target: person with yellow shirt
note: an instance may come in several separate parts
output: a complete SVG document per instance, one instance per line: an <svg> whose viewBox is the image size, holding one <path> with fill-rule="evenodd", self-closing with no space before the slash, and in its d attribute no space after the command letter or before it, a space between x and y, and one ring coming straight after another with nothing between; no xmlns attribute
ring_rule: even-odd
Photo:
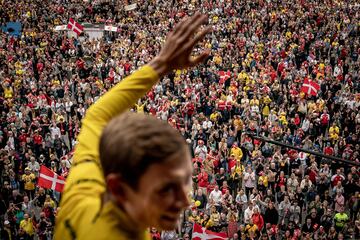
<svg viewBox="0 0 360 240"><path fill-rule="evenodd" d="M10 84L6 83L3 88L4 92L4 95L5 99L9 99L13 98L13 94L14 95L12 87L8 85Z"/></svg>
<svg viewBox="0 0 360 240"><path fill-rule="evenodd" d="M220 221L220 214L217 210L214 204L211 208L210 220L208 222L206 227L208 228L211 227L215 227L219 225Z"/></svg>
<svg viewBox="0 0 360 240"><path fill-rule="evenodd" d="M271 100L269 96L267 95L263 98L263 102L264 106L262 110L262 113L264 117L268 117L270 113L270 109L269 105L271 102Z"/></svg>
<svg viewBox="0 0 360 240"><path fill-rule="evenodd" d="M221 113L216 111L217 112L213 112L210 116L210 120L215 123L217 123L219 118L221 117Z"/></svg>
<svg viewBox="0 0 360 240"><path fill-rule="evenodd" d="M249 77L247 73L243 70L243 71L240 72L238 76L238 81L242 82L241 83L249 81Z"/></svg>
<svg viewBox="0 0 360 240"><path fill-rule="evenodd" d="M140 104L135 104L137 114L138 113L144 113L144 109L146 104L146 102L145 102L141 104L141 102L138 103Z"/></svg>
<svg viewBox="0 0 360 240"><path fill-rule="evenodd" d="M250 100L250 106L256 105L259 106L259 101L255 95L253 98L253 99Z"/></svg>
<svg viewBox="0 0 360 240"><path fill-rule="evenodd" d="M257 234L258 230L258 228L256 224L254 224L252 218L250 218L250 220L249 224L247 224L245 228L245 233L246 231L249 235L253 236Z"/></svg>
<svg viewBox="0 0 360 240"><path fill-rule="evenodd" d="M282 111L279 116L279 121L283 126L288 124L287 117L286 116L286 112Z"/></svg>
<svg viewBox="0 0 360 240"><path fill-rule="evenodd" d="M240 147L237 146L239 145L235 142L232 147L230 151L230 155L234 155L235 157L235 159L240 161L242 159L243 155L243 153Z"/></svg>
<svg viewBox="0 0 360 240"><path fill-rule="evenodd" d="M244 127L244 124L242 120L239 115L235 115L234 118L235 118L233 122L234 127L238 130L236 131L242 131Z"/></svg>
<svg viewBox="0 0 360 240"><path fill-rule="evenodd" d="M310 114L316 111L317 107L316 108L316 103L314 101L310 100L307 105L308 109L308 111Z"/></svg>
<svg viewBox="0 0 360 240"><path fill-rule="evenodd" d="M36 177L35 176L31 171L29 167L25 168L25 174L23 174L21 179L24 183L24 189L30 199L34 198L35 189L35 185L34 181Z"/></svg>
<svg viewBox="0 0 360 240"><path fill-rule="evenodd" d="M151 62L123 80L109 91L90 107L82 121L82 125L74 155L72 167L65 185L56 222L54 239L100 240L111 239L123 240L128 239L149 239L149 234L145 231L150 225L160 230L167 230L174 229L177 225L180 213L189 205L188 194L191 185L192 167L190 151L187 144L181 135L164 121L148 115L123 113L128 109L140 98L145 95L158 80L166 74L176 69L183 69L195 66L202 62L208 57L209 53L205 51L196 57L191 57L192 48L212 29L207 27L201 31L193 38L194 33L208 20L206 16L197 13L175 27L169 35L159 54Z"/></svg>
<svg viewBox="0 0 360 240"><path fill-rule="evenodd" d="M206 40L208 41L205 43L205 48L207 49L211 49L212 47L212 43L211 45L210 40Z"/></svg>
<svg viewBox="0 0 360 240"><path fill-rule="evenodd" d="M28 214L24 214L24 219L20 221L20 229L24 231L28 238L28 239L32 239L33 236L35 231L34 228L33 222L31 218L30 219Z"/></svg>
<svg viewBox="0 0 360 240"><path fill-rule="evenodd" d="M45 201L44 203L44 207L46 204L53 209L57 208L56 207L56 204L54 200L51 199L50 195L46 195Z"/></svg>
<svg viewBox="0 0 360 240"><path fill-rule="evenodd" d="M188 221L192 223L200 223L201 219L199 215L198 214L197 210L192 211L192 214L189 216Z"/></svg>
<svg viewBox="0 0 360 240"><path fill-rule="evenodd" d="M213 19L213 23L217 23L219 18L219 17L215 15L214 17L213 15L212 21Z"/></svg>
<svg viewBox="0 0 360 240"><path fill-rule="evenodd" d="M289 40L292 38L292 33L289 31L287 31L286 34L286 39Z"/></svg>
<svg viewBox="0 0 360 240"><path fill-rule="evenodd" d="M335 122L334 122L330 128L329 129L329 136L330 140L334 141L333 142L339 139L339 127L337 126Z"/></svg>
<svg viewBox="0 0 360 240"><path fill-rule="evenodd" d="M213 61L214 61L216 65L221 65L222 63L222 57L219 55L215 55L213 59Z"/></svg>
<svg viewBox="0 0 360 240"><path fill-rule="evenodd" d="M265 188L269 187L268 186L268 178L262 170L259 174L260 175L258 179L258 185L261 181Z"/></svg>

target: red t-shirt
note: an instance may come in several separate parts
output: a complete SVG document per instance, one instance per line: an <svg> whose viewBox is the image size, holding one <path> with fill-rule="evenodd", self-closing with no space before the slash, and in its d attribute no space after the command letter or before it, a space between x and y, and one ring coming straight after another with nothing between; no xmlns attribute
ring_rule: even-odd
<svg viewBox="0 0 360 240"><path fill-rule="evenodd" d="M42 137L39 135L35 135L33 138L35 144L37 145L41 145L42 143Z"/></svg>

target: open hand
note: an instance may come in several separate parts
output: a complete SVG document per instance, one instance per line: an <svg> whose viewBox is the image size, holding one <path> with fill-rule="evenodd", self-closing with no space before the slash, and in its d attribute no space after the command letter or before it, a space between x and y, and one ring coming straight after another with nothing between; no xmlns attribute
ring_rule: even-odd
<svg viewBox="0 0 360 240"><path fill-rule="evenodd" d="M190 56L195 45L205 37L205 35L211 31L211 27L207 27L201 31L193 37L194 34L199 30L200 26L204 24L207 20L207 16L199 13L196 13L195 15L184 20L176 26L172 32L168 35L166 41L162 47L162 49L158 55L148 64L153 67L160 77L175 69L183 69L195 66L202 62L206 59L209 54L210 53L206 51L201 53L195 57Z"/></svg>

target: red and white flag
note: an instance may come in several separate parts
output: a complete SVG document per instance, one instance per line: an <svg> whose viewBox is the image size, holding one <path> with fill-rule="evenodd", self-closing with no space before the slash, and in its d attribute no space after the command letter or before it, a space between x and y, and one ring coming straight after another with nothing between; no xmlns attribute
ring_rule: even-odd
<svg viewBox="0 0 360 240"><path fill-rule="evenodd" d="M305 77L303 85L301 89L301 91L309 95L316 96L318 91L320 90L320 85L317 83Z"/></svg>
<svg viewBox="0 0 360 240"><path fill-rule="evenodd" d="M228 239L226 235L226 233L217 233L207 230L199 225L195 223L193 228L192 237L193 240L226 240Z"/></svg>
<svg viewBox="0 0 360 240"><path fill-rule="evenodd" d="M46 167L41 165L39 178L38 182L38 186L48 189L50 189L54 190L58 192L62 192L65 184L65 178L61 176L58 175Z"/></svg>
<svg viewBox="0 0 360 240"><path fill-rule="evenodd" d="M220 77L219 84L223 84L225 81L231 77L231 73L230 71L224 72L226 71L219 71L218 74Z"/></svg>
<svg viewBox="0 0 360 240"><path fill-rule="evenodd" d="M70 18L68 23L67 28L73 31L78 35L80 35L83 31L84 29L82 25L74 20L75 19Z"/></svg>

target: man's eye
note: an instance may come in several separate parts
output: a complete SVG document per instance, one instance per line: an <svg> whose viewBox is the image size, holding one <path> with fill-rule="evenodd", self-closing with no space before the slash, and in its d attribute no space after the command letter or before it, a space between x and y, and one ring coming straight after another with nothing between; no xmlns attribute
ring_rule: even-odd
<svg viewBox="0 0 360 240"><path fill-rule="evenodd" d="M174 185L168 185L160 189L159 193L163 195L172 193L174 191L175 187Z"/></svg>

